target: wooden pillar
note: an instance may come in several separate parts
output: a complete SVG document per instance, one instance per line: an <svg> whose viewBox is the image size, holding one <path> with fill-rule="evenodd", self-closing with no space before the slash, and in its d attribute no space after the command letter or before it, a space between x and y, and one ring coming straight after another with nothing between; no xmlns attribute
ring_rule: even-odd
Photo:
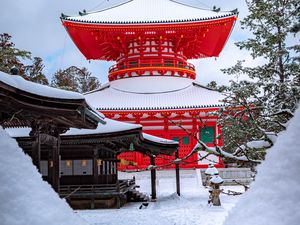
<svg viewBox="0 0 300 225"><path fill-rule="evenodd" d="M93 184L98 184L99 173L98 168L98 151L97 147L94 147L93 154L93 178L94 176L93 180Z"/></svg>
<svg viewBox="0 0 300 225"><path fill-rule="evenodd" d="M54 155L53 159L54 169L54 190L58 193L59 193L60 181L60 138L58 137L56 145L54 145Z"/></svg>
<svg viewBox="0 0 300 225"><path fill-rule="evenodd" d="M178 196L180 196L180 174L179 167L179 163L176 163L176 167L175 165L176 169L176 191ZM179 158L179 154L178 149L175 153L175 158L177 159Z"/></svg>
<svg viewBox="0 0 300 225"><path fill-rule="evenodd" d="M38 132L34 137L35 140L34 141L32 145L32 161L34 165L35 165L39 172L41 172L40 169L41 150L41 144L40 135Z"/></svg>
<svg viewBox="0 0 300 225"><path fill-rule="evenodd" d="M116 198L116 205L118 209L121 208L121 203L120 196L119 194ZM116 184L117 193L120 193L120 187L119 180L117 180L117 186Z"/></svg>
<svg viewBox="0 0 300 225"><path fill-rule="evenodd" d="M152 169L151 172L151 199L152 201L156 201L156 169ZM155 160L154 156L150 156L150 162L152 166L155 166Z"/></svg>
<svg viewBox="0 0 300 225"><path fill-rule="evenodd" d="M60 179L60 138L58 137L56 142L50 147L49 148L48 167L48 181L56 192L59 193Z"/></svg>
<svg viewBox="0 0 300 225"><path fill-rule="evenodd" d="M91 199L91 209L95 209L95 198L93 196Z"/></svg>

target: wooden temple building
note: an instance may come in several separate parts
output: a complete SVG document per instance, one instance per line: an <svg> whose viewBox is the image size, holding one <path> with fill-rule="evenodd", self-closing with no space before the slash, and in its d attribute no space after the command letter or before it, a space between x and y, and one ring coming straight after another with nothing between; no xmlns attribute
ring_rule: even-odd
<svg viewBox="0 0 300 225"><path fill-rule="evenodd" d="M146 197L136 190L135 180L118 180L118 155L124 151L136 151L148 156L154 163L154 157L159 154L172 155L178 148L177 142L156 137L142 133L142 126L124 123L105 118L102 114L95 112L86 102L84 96L80 94L56 89L27 81L17 75L10 75L0 72L0 125L4 127L7 132L18 141L19 145L31 158L45 180L49 182L61 197L65 198L73 208L96 208L119 207L131 200L139 200L144 201ZM153 168L151 174L152 200L156 199L156 172ZM179 186L179 175L177 181Z"/></svg>
<svg viewBox="0 0 300 225"><path fill-rule="evenodd" d="M67 16L63 14L61 18L63 25L77 47L88 60L95 60L116 61L115 65L111 66L108 72L108 78L109 82L98 89L85 95L86 99L99 111L109 118L130 123L141 124L144 132L150 134L164 138L180 141L179 157L182 158L187 155L196 144L196 140L184 130L175 124L179 124L190 132L197 133L197 137L210 146L222 146L221 127L217 125L217 117L212 114L223 106L221 93L205 87L195 80L197 75L194 65L188 62L189 59L199 59L207 57L218 57L227 41L237 18L237 11L206 10L170 0L131 0L117 6L103 10L89 13L85 11L81 12L79 16ZM130 168L145 168L150 164L149 157L136 152L122 153L119 158L135 161L138 165ZM196 152L193 156L179 166L186 168L207 167L208 161L197 161L199 156ZM223 166L222 162L218 157L209 156L215 163L216 168ZM168 158L156 158L156 163L160 165L168 163Z"/></svg>
<svg viewBox="0 0 300 225"><path fill-rule="evenodd" d="M91 108L87 103L83 95L77 93L64 91L33 83L25 80L16 74L10 75L0 71L0 125L4 128L11 128L30 127L30 136L32 140L30 148L32 161L39 171L41 171L41 146L48 146L49 150L49 154L45 156L48 162L47 166L49 173L48 182L51 184L55 191L59 192L59 176L60 146L61 144L60 135L66 132L70 127L79 128L94 129L98 126L99 122L105 123L102 116Z"/></svg>

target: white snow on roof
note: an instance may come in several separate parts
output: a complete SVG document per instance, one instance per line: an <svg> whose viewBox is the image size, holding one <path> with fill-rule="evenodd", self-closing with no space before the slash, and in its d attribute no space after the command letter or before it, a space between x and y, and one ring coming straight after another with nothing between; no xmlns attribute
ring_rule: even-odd
<svg viewBox="0 0 300 225"><path fill-rule="evenodd" d="M63 136L75 136L84 135L103 134L119 132L132 130L142 128L142 126L138 124L131 124L117 121L106 118L104 121L107 123L105 125L99 124L97 128L95 129L80 129L72 128L68 131L65 133L61 135ZM32 129L27 127L25 128L6 128L5 130L10 136L14 138L23 137L28 137L31 130ZM178 142L172 140L161 138L151 135L144 133L143 134L143 138L152 142L154 142L162 144L178 144Z"/></svg>
<svg viewBox="0 0 300 225"><path fill-rule="evenodd" d="M85 96L89 103L94 107L100 110L118 110L122 109L126 110L167 109L190 108L215 107L223 105L220 101L225 98L221 93L209 89L199 85L196 81L187 78L173 77L160 77L156 76L148 77L142 76L144 77L138 77L122 79L110 82L110 85L93 92L87 93Z"/></svg>
<svg viewBox="0 0 300 225"><path fill-rule="evenodd" d="M82 129L72 128L62 135L62 136L66 136L75 135L73 136L80 135L104 134L109 133L119 132L136 129L143 127L141 125L133 124L126 123L113 120L106 118L103 120L107 123L105 124L99 124L97 128L95 129ZM31 128L6 128L5 130L10 136L15 138L20 137L28 137L31 130Z"/></svg>
<svg viewBox="0 0 300 225"><path fill-rule="evenodd" d="M113 120L107 118L104 120L106 123L105 125L99 124L97 128L95 129L80 129L72 128L64 134L62 135L64 136L81 135L100 134L112 133L126 131L137 129L143 127L141 125L125 123L126 122L121 122Z"/></svg>
<svg viewBox="0 0 300 225"><path fill-rule="evenodd" d="M268 224L277 225L294 225L299 224L300 218L300 204L299 200L300 194L300 166L300 153L299 149L300 143L299 133L300 129L300 108L295 112L295 116L290 122L286 131L280 134L274 146L267 153L265 161L258 167L255 182L252 183L250 189L244 194L236 205L230 212L224 224L225 225L264 225Z"/></svg>
<svg viewBox="0 0 300 225"><path fill-rule="evenodd" d="M173 1L167 0L133 0L115 7L81 16L68 17L67 20L71 20L83 22L89 22L94 23L98 22L107 23L139 23L143 22L150 23L169 22L189 20L202 20L220 17L224 17L234 15L230 12L215 12L211 10L207 10L194 7Z"/></svg>
<svg viewBox="0 0 300 225"><path fill-rule="evenodd" d="M148 140L152 142L155 142L163 144L178 144L178 142L176 141L171 140L158 137L144 133L143 134L144 139Z"/></svg>
<svg viewBox="0 0 300 225"><path fill-rule="evenodd" d="M111 88L124 92L132 93L145 94L161 93L172 92L184 89L189 87L193 85L192 84L193 80L185 78L178 79L178 78L173 79L173 77L167 76L157 77L159 76L151 77L142 76L140 77L136 77L117 80L111 82Z"/></svg>
<svg viewBox="0 0 300 225"><path fill-rule="evenodd" d="M44 85L39 84L31 82L26 80L20 76L16 75L10 75L6 73L0 71L0 82L2 82L10 86L23 91L26 92L37 95L45 97L63 99L84 99L84 97L82 94L74 92L62 90Z"/></svg>
<svg viewBox="0 0 300 225"><path fill-rule="evenodd" d="M31 158L27 155L18 147L18 143L10 137L0 126L0 151L1 155L0 160L0 182L1 186L0 191L0 212L1 224L6 225L22 225L26 224L35 225L40 225L44 224L51 225L82 225L87 223L75 214L65 201L59 198L59 197L47 182L43 181L41 176L32 162Z"/></svg>

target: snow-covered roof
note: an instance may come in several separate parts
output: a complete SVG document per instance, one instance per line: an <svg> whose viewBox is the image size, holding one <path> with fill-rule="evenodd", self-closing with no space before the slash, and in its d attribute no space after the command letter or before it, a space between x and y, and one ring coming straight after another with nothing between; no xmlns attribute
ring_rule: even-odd
<svg viewBox="0 0 300 225"><path fill-rule="evenodd" d="M138 124L131 124L117 121L106 118L105 119L106 124L105 125L99 124L99 126L95 129L80 129L72 128L65 133L60 136L77 136L86 135L115 133L124 131L128 131L142 128L142 126ZM25 137L28 137L31 130L31 128L26 127L24 128L8 128L4 130L12 137L15 138ZM171 140L166 139L143 133L142 134L144 139L155 143L171 145L178 144L178 142Z"/></svg>
<svg viewBox="0 0 300 225"><path fill-rule="evenodd" d="M100 123L96 129L82 129L72 128L62 135L63 136L73 136L99 134L103 134L119 132L137 129L142 128L142 126L141 125L133 124L126 123L113 120L106 118L104 120L106 123L104 125ZM5 129L9 134L10 136L15 138L20 137L28 137L31 130L31 128L9 128Z"/></svg>
<svg viewBox="0 0 300 225"><path fill-rule="evenodd" d="M20 76L16 75L10 75L6 73L0 71L0 82L4 83L10 86L23 91L26 92L37 95L45 97L63 99L84 99L83 95L79 93L68 91L63 90L31 82L26 80Z"/></svg>
<svg viewBox="0 0 300 225"><path fill-rule="evenodd" d="M158 137L144 133L143 134L143 138L152 142L154 142L164 144L178 144L178 142L173 140L166 139Z"/></svg>
<svg viewBox="0 0 300 225"><path fill-rule="evenodd" d="M141 77L127 78L113 81L97 90L86 94L85 97L92 106L99 110L139 110L172 109L200 108L211 107L219 107L223 105L221 101L225 97L220 93L200 85L197 81L187 78L161 76L143 76Z"/></svg>
<svg viewBox="0 0 300 225"><path fill-rule="evenodd" d="M222 18L234 15L234 12L216 12L211 10L203 9L195 7L174 1L170 0L131 0L120 5L99 11L98 12L88 13L85 15L68 17L63 19L80 22L89 23L109 23L113 24L142 23L163 23L186 22L206 20L210 20L215 19Z"/></svg>
<svg viewBox="0 0 300 225"><path fill-rule="evenodd" d="M98 134L102 134L119 132L132 130L142 128L142 126L137 124L131 124L117 121L106 118L105 119L106 124L104 125L100 125L95 129L80 129L72 128L64 134L62 135L65 136L85 135Z"/></svg>

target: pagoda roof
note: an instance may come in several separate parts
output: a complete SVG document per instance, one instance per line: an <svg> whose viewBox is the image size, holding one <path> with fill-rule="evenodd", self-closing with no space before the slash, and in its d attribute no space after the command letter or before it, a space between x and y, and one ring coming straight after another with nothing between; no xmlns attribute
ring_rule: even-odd
<svg viewBox="0 0 300 225"><path fill-rule="evenodd" d="M98 89L85 95L86 98L92 106L101 111L128 110L159 110L182 109L209 108L220 107L224 105L221 101L225 97L219 92L208 88L191 79L179 77L155 76L127 78L113 81L104 85Z"/></svg>
<svg viewBox="0 0 300 225"><path fill-rule="evenodd" d="M218 19L231 16L236 15L236 12L228 11L225 12L221 11L216 11L199 8L188 5L171 0L131 0L119 5L110 8L95 12L89 13L80 13L80 16L62 16L63 20L86 23L116 24L132 24L155 23L153 24L162 23L177 23L209 20Z"/></svg>

